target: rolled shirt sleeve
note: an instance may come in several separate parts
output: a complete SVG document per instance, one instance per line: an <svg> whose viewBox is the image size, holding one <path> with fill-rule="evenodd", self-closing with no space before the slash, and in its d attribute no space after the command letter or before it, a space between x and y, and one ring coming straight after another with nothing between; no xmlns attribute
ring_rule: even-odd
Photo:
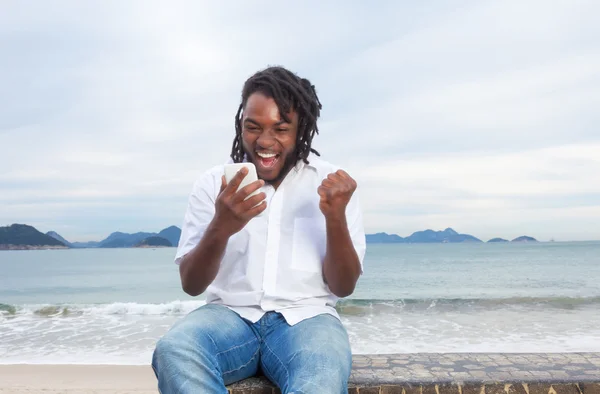
<svg viewBox="0 0 600 394"><path fill-rule="evenodd" d="M182 226L182 230L174 262L179 265L184 256L188 254L200 241L213 218L215 213L215 206L216 198L220 189L220 184L222 169L214 168L203 174L194 184L188 199L188 203Z"/></svg>

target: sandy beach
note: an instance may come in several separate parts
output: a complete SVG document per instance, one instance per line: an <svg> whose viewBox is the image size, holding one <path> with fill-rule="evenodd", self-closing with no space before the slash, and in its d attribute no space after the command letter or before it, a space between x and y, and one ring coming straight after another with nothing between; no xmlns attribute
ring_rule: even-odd
<svg viewBox="0 0 600 394"><path fill-rule="evenodd" d="M36 393L45 394L106 394L110 393L119 394L157 394L156 379L150 366L85 365L0 365L0 394L32 394Z"/></svg>

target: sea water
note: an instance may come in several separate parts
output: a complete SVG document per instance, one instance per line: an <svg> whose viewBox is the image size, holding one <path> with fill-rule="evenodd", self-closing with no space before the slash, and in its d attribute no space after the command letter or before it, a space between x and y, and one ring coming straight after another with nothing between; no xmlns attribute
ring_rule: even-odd
<svg viewBox="0 0 600 394"><path fill-rule="evenodd" d="M338 303L338 310L348 331L354 353L455 352L567 352L600 351L600 242L557 243L503 244L408 244L368 245L363 275L354 294ZM0 252L0 363L55 363L148 364L157 339L176 321L204 303L203 297L191 298L181 291L177 266L173 262L175 248L159 249L85 249Z"/></svg>

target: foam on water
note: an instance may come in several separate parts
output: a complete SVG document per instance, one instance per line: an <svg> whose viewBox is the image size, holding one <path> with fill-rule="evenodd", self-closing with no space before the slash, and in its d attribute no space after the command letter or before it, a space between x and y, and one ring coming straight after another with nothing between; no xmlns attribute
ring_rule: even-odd
<svg viewBox="0 0 600 394"><path fill-rule="evenodd" d="M178 300L172 302L156 304L146 303L124 303L120 302L107 304L38 304L12 305L0 304L0 319L18 316L24 316L33 315L51 317L62 316L95 315L184 315L203 305L205 301L182 301Z"/></svg>
<svg viewBox="0 0 600 394"><path fill-rule="evenodd" d="M553 300L483 300L346 300L340 303L338 310L348 331L354 353L465 352L566 352L600 351L600 314L596 300ZM158 304L116 303L93 305L28 305L4 306L0 311L0 364L20 363L107 364L149 364L155 342L179 319L205 303L201 301L178 301Z"/></svg>
<svg viewBox="0 0 600 394"><path fill-rule="evenodd" d="M517 297L481 299L473 298L431 299L400 299L392 300L370 299L346 299L339 302L337 308L339 313L345 315L362 315L366 313L387 313L400 310L407 311L433 311L437 312L450 311L509 309L540 307L548 309L574 309L591 306L600 309L600 296L595 296L585 297ZM0 319L12 317L34 315L40 317L45 317L91 315L167 315L178 316L185 315L204 304L204 301L176 301L154 304L150 303L120 302L105 304L34 304L16 305L0 304Z"/></svg>

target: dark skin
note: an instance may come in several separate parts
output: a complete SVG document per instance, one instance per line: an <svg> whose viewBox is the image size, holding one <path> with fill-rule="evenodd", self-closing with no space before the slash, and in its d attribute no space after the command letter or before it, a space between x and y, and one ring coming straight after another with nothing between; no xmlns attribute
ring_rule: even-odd
<svg viewBox="0 0 600 394"><path fill-rule="evenodd" d="M237 188L247 173L247 169L242 169L227 186L223 176L220 192L215 205L215 214L201 241L180 263L180 275L184 291L189 295L196 296L202 294L215 278L229 238L245 227L248 222L266 209L265 194L261 192L245 201L247 196L267 183L277 189L286 175L297 161L294 153L298 128L298 115L294 110L287 114L291 122L286 122L280 115L278 107L274 100L260 93L254 93L249 97L241 119L243 147L249 159L256 166L259 180L236 192ZM319 207L326 220L327 243L326 254L323 265L323 276L331 291L338 297L346 297L353 293L357 281L360 275L360 263L352 242L347 224L345 210L357 186L355 181L344 171L340 170L328 175L316 191L320 197ZM259 154L275 155L275 160L261 158Z"/></svg>
<svg viewBox="0 0 600 394"><path fill-rule="evenodd" d="M260 93L255 93L248 98L241 121L242 125L242 145L249 160L256 165L258 177L276 188L280 185L283 179L296 162L295 151L298 126L298 115L293 111L287 114L292 123L288 123L279 115L279 110L274 100ZM259 154L276 154L275 164L267 167L263 163Z"/></svg>

